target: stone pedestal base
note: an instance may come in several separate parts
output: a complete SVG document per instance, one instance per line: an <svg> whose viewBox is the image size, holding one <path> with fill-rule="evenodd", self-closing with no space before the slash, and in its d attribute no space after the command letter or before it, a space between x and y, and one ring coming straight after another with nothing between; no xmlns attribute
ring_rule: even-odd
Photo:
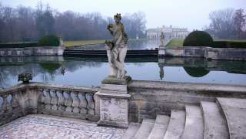
<svg viewBox="0 0 246 139"><path fill-rule="evenodd" d="M160 46L158 52L158 56L160 57L164 57L166 54L166 50L164 46Z"/></svg>
<svg viewBox="0 0 246 139"><path fill-rule="evenodd" d="M110 82L112 82L108 79L104 80L101 86L101 90L96 94L98 96L100 103L100 119L98 123L98 125L108 126L112 126L117 127L127 128L129 123L128 120L128 103L130 96L131 95L127 94L127 81L120 81L124 79L122 79L118 81L115 81L118 79L114 79L113 82L118 84L107 84ZM107 81L108 83L106 84Z"/></svg>

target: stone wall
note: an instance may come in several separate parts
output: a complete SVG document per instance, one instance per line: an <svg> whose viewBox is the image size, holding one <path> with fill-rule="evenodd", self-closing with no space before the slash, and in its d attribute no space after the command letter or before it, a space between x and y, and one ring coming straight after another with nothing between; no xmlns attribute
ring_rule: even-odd
<svg viewBox="0 0 246 139"><path fill-rule="evenodd" d="M183 57L184 55L184 49L182 48L167 48L165 54L166 56L177 57Z"/></svg>
<svg viewBox="0 0 246 139"><path fill-rule="evenodd" d="M188 46L184 47L184 56L189 57L204 57L204 55L206 47L204 46L199 47L195 46L196 47L192 46L189 46L187 47Z"/></svg>
<svg viewBox="0 0 246 139"><path fill-rule="evenodd" d="M1 48L0 51L0 57L9 56L50 56L59 55L59 56L63 55L64 49L64 47L56 47L45 46L41 47L35 47L19 48Z"/></svg>
<svg viewBox="0 0 246 139"><path fill-rule="evenodd" d="M188 46L186 47L182 48L184 47L178 48L180 47L174 48L166 48L166 56L177 57L204 57L204 55L206 47L200 47L194 46L196 47L192 46Z"/></svg>
<svg viewBox="0 0 246 139"><path fill-rule="evenodd" d="M166 54L167 56L180 57L204 57L204 55L206 47L202 46L200 47L194 46L196 47L192 46L185 46L187 47L182 48L184 47L180 48L167 48L166 50Z"/></svg>
<svg viewBox="0 0 246 139"><path fill-rule="evenodd" d="M212 59L233 60L246 60L246 49L234 48L214 48L203 46L201 47L187 46L183 48L167 48L166 51L166 56L179 57L203 57L208 59Z"/></svg>
<svg viewBox="0 0 246 139"><path fill-rule="evenodd" d="M130 121L138 122L145 118L155 118L157 114L170 114L170 109L184 109L185 104L193 104L197 105L202 101L215 101L215 97L233 97L246 98L246 87L244 86L221 85L207 84L203 84L181 83L166 82L154 81L141 81L133 80L128 86L128 91L131 96L129 110L129 117Z"/></svg>
<svg viewBox="0 0 246 139"><path fill-rule="evenodd" d="M208 59L215 59L232 60L246 60L246 49L234 48L214 48L208 47L205 49L205 53L204 57Z"/></svg>

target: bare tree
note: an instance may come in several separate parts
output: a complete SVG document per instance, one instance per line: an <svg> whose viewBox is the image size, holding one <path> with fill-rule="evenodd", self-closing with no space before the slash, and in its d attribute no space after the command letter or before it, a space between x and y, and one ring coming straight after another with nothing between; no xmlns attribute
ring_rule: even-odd
<svg viewBox="0 0 246 139"><path fill-rule="evenodd" d="M144 33L146 29L146 23L145 14L143 12L140 12L136 13L130 14L123 16L123 20L121 21L125 24L125 28L127 33L130 39L131 38L136 38L136 36L144 37Z"/></svg>
<svg viewBox="0 0 246 139"><path fill-rule="evenodd" d="M96 39L107 39L111 38L106 28L108 24L114 22L112 17L104 17L99 13L89 13L85 14L77 13L71 11L61 12L56 11L47 5L45 6L40 2L35 9L27 7L20 7L16 8L6 7L0 4L0 42L30 41L37 41L41 37L45 35L54 34L61 36L66 40L73 40ZM129 38L135 38L136 36L143 37L144 35L146 22L144 13L138 12L139 13L128 14L123 17L123 21Z"/></svg>
<svg viewBox="0 0 246 139"><path fill-rule="evenodd" d="M234 22L238 38L239 40L242 36L244 26L245 28L246 21L245 19L246 15L244 15L244 11L243 9L239 9L237 10L236 11L234 17Z"/></svg>
<svg viewBox="0 0 246 139"><path fill-rule="evenodd" d="M18 36L18 38L22 41L26 41L37 40L37 33L35 21L34 14L35 14L34 10L30 9L31 8L22 7L18 7L17 10L17 28L16 32Z"/></svg>
<svg viewBox="0 0 246 139"><path fill-rule="evenodd" d="M54 27L55 21L52 11L48 5L47 6L45 10L43 12L42 6L41 4L40 9L37 10L36 21L37 31L38 29L39 35L40 37L46 35L54 34Z"/></svg>
<svg viewBox="0 0 246 139"><path fill-rule="evenodd" d="M234 10L232 9L224 9L226 10L221 10L215 11L211 13L210 13L209 17L211 21L211 22L208 29L209 33L221 39L230 39L235 38L236 35L235 34L236 30L235 32L234 19L233 21Z"/></svg>

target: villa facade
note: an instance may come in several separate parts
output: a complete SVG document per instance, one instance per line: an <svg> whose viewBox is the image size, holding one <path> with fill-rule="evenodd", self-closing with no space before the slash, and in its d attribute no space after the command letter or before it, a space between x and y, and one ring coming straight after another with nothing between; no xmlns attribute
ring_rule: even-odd
<svg viewBox="0 0 246 139"><path fill-rule="evenodd" d="M160 28L152 28L147 30L147 39L160 39L161 32L163 32L166 39L178 38L183 39L189 34L189 32L187 28L181 28L169 26L164 26Z"/></svg>

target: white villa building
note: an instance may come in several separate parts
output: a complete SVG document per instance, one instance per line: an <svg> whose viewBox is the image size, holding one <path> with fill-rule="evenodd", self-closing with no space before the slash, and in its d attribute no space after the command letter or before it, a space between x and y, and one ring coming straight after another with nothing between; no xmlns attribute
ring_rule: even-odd
<svg viewBox="0 0 246 139"><path fill-rule="evenodd" d="M181 28L169 26L170 27L166 26L164 26L160 28L156 28L148 29L147 32L147 39L160 39L161 32L163 32L165 37L165 39L169 39L176 38L184 39L189 33L187 28Z"/></svg>

